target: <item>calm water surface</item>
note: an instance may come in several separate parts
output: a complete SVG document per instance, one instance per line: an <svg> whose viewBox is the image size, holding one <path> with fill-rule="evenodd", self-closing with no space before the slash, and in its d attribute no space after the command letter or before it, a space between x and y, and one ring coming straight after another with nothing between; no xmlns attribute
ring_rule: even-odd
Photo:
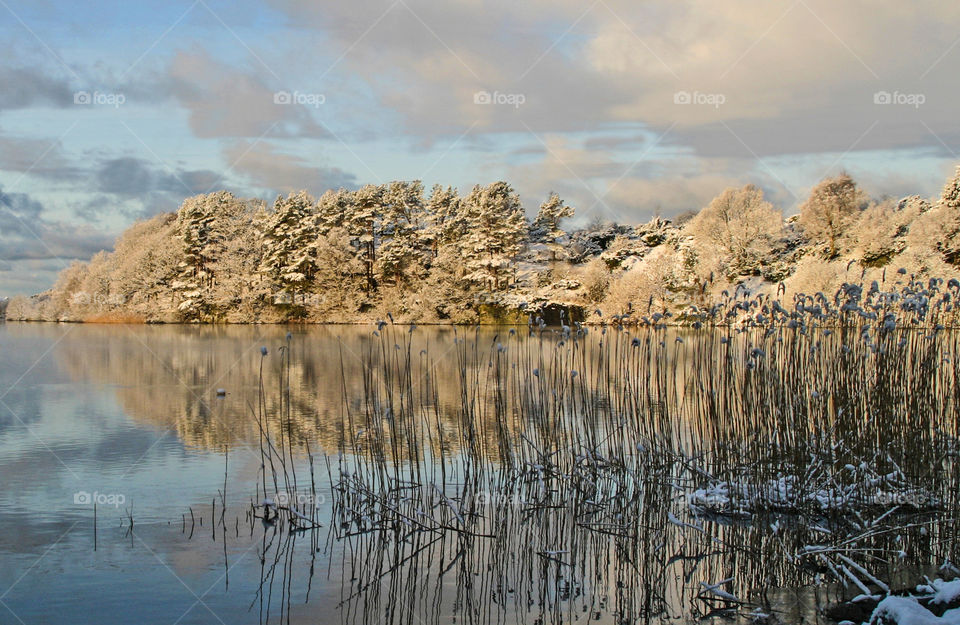
<svg viewBox="0 0 960 625"><path fill-rule="evenodd" d="M817 606L829 599L827 590L791 589L793 578L779 564L763 562L763 540L776 540L767 529L700 519L701 532L717 538L717 547L707 554L695 552L679 527L650 520L649 554L659 562L614 562L617 553L582 563L577 558L603 552L610 539L602 534L578 547L550 542L564 530L547 527L523 538L536 543L532 562L516 562L514 569L541 582L519 588L509 579L500 587L482 574L492 561L512 557L510 550L474 545L467 552L456 537L410 547L387 541L362 542L360 537L333 538L325 514L332 498L327 479L317 480L323 530L312 535L279 534L250 516L250 503L258 500L260 456L256 413L262 345L270 351L262 361L268 408L278 403L279 355L287 327L149 327L0 323L0 623L362 623L379 614L383 622L617 622L623 594L649 592L631 584L657 586L662 592L642 620L693 622L716 606L696 599L701 583L737 576L741 588L765 588L764 602L776 606L785 622L818 621ZM313 327L293 329L289 401L294 440L311 446L322 474L326 456L336 463L350 410L362 411L363 352L378 340L370 327ZM418 328L412 351L428 350L437 364L430 369L440 389L434 402L441 417L460 405L453 328ZM729 535L765 534L754 554L728 553L722 545ZM431 558L413 568L385 566L378 558L398 555L405 548L414 562L424 552ZM471 560L475 583L461 569L456 559ZM483 329L484 344L508 329ZM297 454L302 477L307 474L304 453Z"/></svg>

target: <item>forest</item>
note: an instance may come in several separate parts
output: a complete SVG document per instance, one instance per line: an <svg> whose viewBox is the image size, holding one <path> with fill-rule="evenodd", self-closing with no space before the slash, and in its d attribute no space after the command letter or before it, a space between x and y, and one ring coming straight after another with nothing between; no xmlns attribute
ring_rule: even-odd
<svg viewBox="0 0 960 625"><path fill-rule="evenodd" d="M48 292L12 298L7 304L8 320L120 322L285 323L359 323L388 318L399 323L481 323L525 321L533 315L589 322L622 315L677 313L741 293L789 301L800 293L833 293L844 285L954 277L960 265L960 166L938 197L870 198L846 172L819 181L796 214L785 217L755 185L726 189L700 210L639 225L594 222L568 229L576 210L552 192L530 219L515 190L505 181L475 186L464 196L455 188L436 185L427 193L419 180L326 191L317 199L303 191L278 197L272 206L223 191L187 198L178 210L135 223L118 238L114 250L66 267Z"/></svg>

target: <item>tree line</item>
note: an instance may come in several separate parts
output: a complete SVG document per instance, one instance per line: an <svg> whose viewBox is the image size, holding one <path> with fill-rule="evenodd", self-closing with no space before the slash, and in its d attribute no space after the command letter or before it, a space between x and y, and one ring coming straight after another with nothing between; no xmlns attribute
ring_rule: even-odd
<svg viewBox="0 0 960 625"><path fill-rule="evenodd" d="M833 290L846 283L886 277L888 268L922 277L955 275L960 264L960 166L937 198L870 198L847 173L817 183L797 214L786 219L753 184L724 190L703 209L638 225L593 222L568 231L565 227L576 211L552 192L530 220L515 190L504 181L475 186L464 196L456 188L436 185L427 193L419 180L326 191L318 199L303 191L279 197L271 205L223 191L187 198L178 210L134 224L120 236L113 252L101 252L87 262L76 262L62 272L53 288L37 296L12 298L7 309L9 319L193 322L370 321L388 316L404 321L461 323L518 319L552 309L587 311L603 308L616 315L641 305L665 311L709 303L734 287L788 297L793 293Z"/></svg>

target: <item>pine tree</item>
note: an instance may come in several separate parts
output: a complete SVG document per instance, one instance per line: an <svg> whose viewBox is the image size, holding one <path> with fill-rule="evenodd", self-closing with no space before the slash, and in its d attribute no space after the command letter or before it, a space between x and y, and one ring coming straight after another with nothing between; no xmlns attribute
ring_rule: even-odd
<svg viewBox="0 0 960 625"><path fill-rule="evenodd" d="M308 291L317 269L317 261L314 248L318 235L316 220L316 201L305 191L289 194L287 198L278 197L274 204L273 213L267 218L262 235L263 239L263 258L261 262L261 272L270 279L280 292L280 303L297 305L301 294Z"/></svg>
<svg viewBox="0 0 960 625"><path fill-rule="evenodd" d="M466 230L466 224L463 213L463 202L454 188L449 186L445 188L437 184L431 189L431 194L425 207L425 216L426 222L423 238L433 257L437 257L440 246L458 242Z"/></svg>
<svg viewBox="0 0 960 625"><path fill-rule="evenodd" d="M561 219L572 217L574 213L574 208L564 204L558 194L552 192L547 200L541 204L537 215L530 229L530 237L532 242L544 243L550 251L552 260L556 260L559 253L563 248L561 241L567 234L560 226Z"/></svg>
<svg viewBox="0 0 960 625"><path fill-rule="evenodd" d="M423 242L429 257L429 270L424 283L424 293L438 318L462 322L476 318L470 310L473 299L473 285L464 278L466 272L462 247L462 242L467 230L465 203L454 188L434 185L425 208L426 227L423 233Z"/></svg>
<svg viewBox="0 0 960 625"><path fill-rule="evenodd" d="M367 276L364 263L359 259L360 245L352 223L354 212L355 193L342 189L326 191L317 202L317 217L318 237L314 247L318 265L316 284L322 298L334 294L329 298L344 303L367 285Z"/></svg>
<svg viewBox="0 0 960 625"><path fill-rule="evenodd" d="M464 212L466 233L461 242L467 273L466 278L476 284L487 286L489 290L496 291L509 281L508 273L516 257L523 248L528 226L519 198L507 183L500 180L485 187L475 186L465 201Z"/></svg>
<svg viewBox="0 0 960 625"><path fill-rule="evenodd" d="M192 321L205 320L215 317L217 312L210 296L217 279L214 269L214 262L224 255L232 229L238 219L242 219L247 205L227 191L187 198L177 213L177 230L182 250L182 259L178 266L178 276L172 287L180 299L178 310L183 319Z"/></svg>
<svg viewBox="0 0 960 625"><path fill-rule="evenodd" d="M328 190L318 200L316 208L316 223L320 235L325 235L331 228L344 228L352 212L353 194L343 188L336 190Z"/></svg>
<svg viewBox="0 0 960 625"><path fill-rule="evenodd" d="M382 210L384 191L383 186L373 185L366 185L352 193L352 201L349 207L350 211L347 220L347 231L351 235L356 251L356 255L364 267L365 283L365 290L369 292L374 291L377 285L374 268L377 258L379 216Z"/></svg>
<svg viewBox="0 0 960 625"><path fill-rule="evenodd" d="M376 264L377 280L389 281L399 286L409 285L413 279L422 277L425 260L424 255L423 226L424 216L423 187L421 181L407 182L397 182L390 183L383 196L384 203L381 215L379 257Z"/></svg>

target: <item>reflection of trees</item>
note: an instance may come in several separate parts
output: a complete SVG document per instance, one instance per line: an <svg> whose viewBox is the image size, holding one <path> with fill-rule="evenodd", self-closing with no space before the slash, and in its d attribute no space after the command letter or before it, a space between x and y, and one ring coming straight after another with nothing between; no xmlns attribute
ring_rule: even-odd
<svg viewBox="0 0 960 625"><path fill-rule="evenodd" d="M126 413L136 421L163 428L173 428L186 444L207 448L219 448L225 445L256 443L258 436L254 412L257 407L262 345L268 347L268 356L263 360L264 400L267 417L279 422L280 406L290 400L290 430L297 441L308 438L335 449L340 438L342 394L336 340L332 331L313 330L307 339L299 337L291 341L296 357L280 371L281 347L286 344L284 328L150 326L124 327L85 326L70 333L56 347L58 362L73 378L111 386ZM288 392L279 392L280 375L290 380ZM227 390L226 397L216 397L219 388Z"/></svg>
<svg viewBox="0 0 960 625"><path fill-rule="evenodd" d="M691 333L681 337L659 331L539 338L488 330L417 329L386 326L374 334L372 328L312 328L292 340L293 358L280 360L284 328L86 328L66 336L57 347L59 362L75 378L113 386L128 413L139 422L175 428L186 443L203 447L255 443L259 438L249 405L258 406L260 346L265 345L263 405L272 432L288 431L293 440L353 452L332 476L336 489L352 478L353 490L336 490L334 518L327 525L349 542L343 596L347 622L368 622L385 613L387 622L413 621L411 611L428 623L453 612L468 622L489 622L506 613L557 621L576 613L601 613L628 620L653 618L677 607L704 615L716 604L699 599L700 585L734 577L729 589L744 599L751 589L809 585L820 570L795 557L805 545L841 542L842 518L777 517L761 509L751 523L688 516L682 494L710 480L751 480L756 487L790 472L799 477L817 473L836 485L861 461L892 453L904 473L926 486L933 466L941 479L929 486L951 512L957 509L954 448L932 432L956 432L956 368L940 366L956 360L957 335L926 337L919 333L877 337L884 351L876 353L855 332L746 334ZM850 555L907 553L918 567L955 556L953 525L946 523L867 535ZM902 561L889 557L889 564L865 563L887 580ZM288 590L293 569L286 563L278 569ZM479 505L481 486L486 494L509 498ZM223 401L213 397L218 386L230 391ZM294 548L274 554L284 564ZM276 566L263 574L268 582L278 573ZM437 482L446 498L432 497Z"/></svg>
<svg viewBox="0 0 960 625"><path fill-rule="evenodd" d="M72 329L56 346L57 362L72 378L111 387L125 412L137 421L165 429L171 427L186 444L208 449L234 444L256 445L258 434L254 413L257 409L262 345L269 349L263 364L263 400L267 419L275 430L283 426L295 442L308 442L337 450L349 430L350 415L370 425L376 420L389 437L393 419L412 398L398 396L386 388L398 381L394 369L410 366L413 386L425 391L428 386L436 393L416 398L423 408L437 413L441 430L451 430L455 411L461 402L455 352L450 351L455 330L446 328L421 328L410 334L405 327L387 328L377 337L370 326L311 327L291 339L292 359L284 359L286 327L198 326L85 326ZM359 426L347 440L358 445L368 444L372 430ZM218 387L227 390L226 397L216 397ZM40 331L53 330L50 326L32 326ZM447 445L456 446L457 441L447 436Z"/></svg>
<svg viewBox="0 0 960 625"><path fill-rule="evenodd" d="M320 326L297 332L290 341L291 355L286 357L286 328L237 326L85 326L71 330L56 346L57 361L73 378L111 386L126 412L140 422L175 430L187 444L211 449L234 443L256 446L261 344L270 350L263 360L263 411L273 433L282 429L300 449L308 440L312 446L408 458L410 446L434 452L464 449L493 460L525 448L517 443L520 432L548 451L575 444L597 445L614 422L614 437L629 432L634 441L667 439L689 451L709 452L718 464L765 460L771 448L748 443L763 440L794 461L805 453L806 439L835 432L862 443L864 456L873 450L869 441L894 444L905 440L922 452L930 447L930 431L954 431L955 417L949 406L957 385L939 360L953 357L957 347L951 334L932 342L917 332L887 343L881 355L847 331L817 337L813 351L808 339L790 331L723 336L718 332L690 332L681 339L671 332L644 330L633 336L611 329L576 338L547 331L542 339L500 329L408 328L388 325L375 332L371 326ZM748 456L724 458L723 442L733 442L732 453ZM881 427L871 418L879 413L885 420ZM225 398L216 397L216 388L227 389Z"/></svg>

